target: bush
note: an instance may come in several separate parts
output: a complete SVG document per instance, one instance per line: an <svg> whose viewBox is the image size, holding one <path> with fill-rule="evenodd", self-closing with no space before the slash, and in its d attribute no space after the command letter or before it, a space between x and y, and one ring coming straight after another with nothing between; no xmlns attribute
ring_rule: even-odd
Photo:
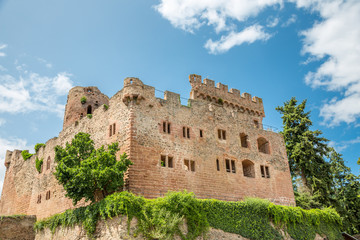
<svg viewBox="0 0 360 240"><path fill-rule="evenodd" d="M38 152L40 148L44 146L44 147L47 146L43 143L37 143L34 148L36 153Z"/></svg>
<svg viewBox="0 0 360 240"><path fill-rule="evenodd" d="M298 207L278 206L266 200L252 198L239 202L229 202L211 199L201 200L195 198L193 193L185 192L169 192L165 197L150 200L127 192L115 193L100 201L87 206L69 210L65 212L37 222L34 227L37 231L48 227L53 233L58 226L73 226L77 224L82 225L90 237L96 231L97 220L111 218L120 215L128 215L128 232L130 222L134 216L138 221L137 232L142 234L146 239L174 239L176 234L182 239L194 239L201 235L205 235L208 230L209 226L231 233L235 233L253 240L282 239L280 232L280 226L295 240L315 239L315 233L325 234L329 240L342 239L340 229L341 219L334 209L323 209L304 210ZM181 231L180 227L184 220L187 225L188 232L185 236ZM271 223L276 224L274 228Z"/></svg>
<svg viewBox="0 0 360 240"><path fill-rule="evenodd" d="M87 116L90 120L92 118L92 114L87 114Z"/></svg>
<svg viewBox="0 0 360 240"><path fill-rule="evenodd" d="M43 159L40 159L36 158L35 161L35 165L38 172L41 173L41 169L43 164Z"/></svg>
<svg viewBox="0 0 360 240"><path fill-rule="evenodd" d="M109 106L106 104L102 105L104 106L104 110L108 110Z"/></svg>
<svg viewBox="0 0 360 240"><path fill-rule="evenodd" d="M82 104L85 104L87 100L88 99L84 96L83 96L80 101L81 101Z"/></svg>
<svg viewBox="0 0 360 240"><path fill-rule="evenodd" d="M223 105L224 102L222 98L219 98L218 100L218 104Z"/></svg>
<svg viewBox="0 0 360 240"><path fill-rule="evenodd" d="M33 157L33 154L30 154L28 150L23 150L21 153L22 156L25 161L30 158L31 158L32 155Z"/></svg>

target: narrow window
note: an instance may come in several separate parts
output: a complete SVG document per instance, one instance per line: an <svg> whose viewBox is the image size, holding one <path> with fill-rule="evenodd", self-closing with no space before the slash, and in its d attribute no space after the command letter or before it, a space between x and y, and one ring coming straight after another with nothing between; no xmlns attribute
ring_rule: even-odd
<svg viewBox="0 0 360 240"><path fill-rule="evenodd" d="M195 172L195 161L191 161L191 171Z"/></svg>
<svg viewBox="0 0 360 240"><path fill-rule="evenodd" d="M161 155L161 167L166 167L166 157L167 156Z"/></svg>
<svg viewBox="0 0 360 240"><path fill-rule="evenodd" d="M169 157L168 155L168 166L169 168L173 168L173 157Z"/></svg>
<svg viewBox="0 0 360 240"><path fill-rule="evenodd" d="M167 126L167 133L170 134L170 123L168 123Z"/></svg>
<svg viewBox="0 0 360 240"><path fill-rule="evenodd" d="M186 160L185 158L184 163L185 168L188 172L190 169L190 167L189 160Z"/></svg>
<svg viewBox="0 0 360 240"><path fill-rule="evenodd" d="M41 194L39 194L37 200L37 204L40 204L41 202Z"/></svg>
<svg viewBox="0 0 360 240"><path fill-rule="evenodd" d="M112 136L112 125L110 125L109 128L109 136Z"/></svg>
<svg viewBox="0 0 360 240"><path fill-rule="evenodd" d="M216 161L217 171L221 171L220 170L219 160L217 158Z"/></svg>
<svg viewBox="0 0 360 240"><path fill-rule="evenodd" d="M267 179L268 178L270 178L270 176L269 167L267 166L265 166L265 171Z"/></svg>
<svg viewBox="0 0 360 240"><path fill-rule="evenodd" d="M218 138L222 140L226 140L226 131L224 130L218 129Z"/></svg>
<svg viewBox="0 0 360 240"><path fill-rule="evenodd" d="M163 132L166 133L166 122L163 122Z"/></svg>
<svg viewBox="0 0 360 240"><path fill-rule="evenodd" d="M190 138L190 130L191 129L187 128L187 138Z"/></svg>
<svg viewBox="0 0 360 240"><path fill-rule="evenodd" d="M203 136L203 130L200 130L200 138L204 137Z"/></svg>
<svg viewBox="0 0 360 240"><path fill-rule="evenodd" d="M241 147L248 148L248 135L244 134L246 133L241 133L240 135Z"/></svg>
<svg viewBox="0 0 360 240"><path fill-rule="evenodd" d="M114 122L113 127L113 135L115 135L116 131L116 124Z"/></svg>
<svg viewBox="0 0 360 240"><path fill-rule="evenodd" d="M46 170L50 169L50 159L51 161L50 155L47 160Z"/></svg>
<svg viewBox="0 0 360 240"><path fill-rule="evenodd" d="M265 177L265 170L263 165L259 166L261 167L261 175L264 179Z"/></svg>
<svg viewBox="0 0 360 240"><path fill-rule="evenodd" d="M230 160L226 159L225 162L226 160L226 172L230 172Z"/></svg>
<svg viewBox="0 0 360 240"><path fill-rule="evenodd" d="M46 194L46 200L49 200L50 198L50 191L47 191Z"/></svg>
<svg viewBox="0 0 360 240"><path fill-rule="evenodd" d="M186 127L183 127L183 137L186 138L190 138L190 128Z"/></svg>
<svg viewBox="0 0 360 240"><path fill-rule="evenodd" d="M163 132L166 133L170 134L170 123L165 121L164 123L163 121Z"/></svg>
<svg viewBox="0 0 360 240"><path fill-rule="evenodd" d="M185 139L186 135L186 129L187 128L183 127L183 136Z"/></svg>
<svg viewBox="0 0 360 240"><path fill-rule="evenodd" d="M90 104L87 108L87 114L92 114L92 108Z"/></svg>
<svg viewBox="0 0 360 240"><path fill-rule="evenodd" d="M236 173L235 162L234 160L231 160L232 173Z"/></svg>

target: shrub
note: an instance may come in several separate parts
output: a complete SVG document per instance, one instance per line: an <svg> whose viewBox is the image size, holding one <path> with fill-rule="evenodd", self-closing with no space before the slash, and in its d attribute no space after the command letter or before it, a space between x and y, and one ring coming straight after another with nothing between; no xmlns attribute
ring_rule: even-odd
<svg viewBox="0 0 360 240"><path fill-rule="evenodd" d="M38 159L38 156L35 160L35 165L38 172L41 173L41 169L43 164L43 159Z"/></svg>
<svg viewBox="0 0 360 240"><path fill-rule="evenodd" d="M106 104L102 105L104 106L104 110L108 110L109 106Z"/></svg>
<svg viewBox="0 0 360 240"><path fill-rule="evenodd" d="M92 118L92 114L87 114L87 116L90 120Z"/></svg>
<svg viewBox="0 0 360 240"><path fill-rule="evenodd" d="M81 101L82 104L85 104L87 100L88 99L84 96L83 96L80 101Z"/></svg>
<svg viewBox="0 0 360 240"><path fill-rule="evenodd" d="M224 102L222 98L219 98L218 100L218 104L223 105Z"/></svg>
<svg viewBox="0 0 360 240"><path fill-rule="evenodd" d="M128 232L133 216L138 220L137 231L148 239L174 239L176 234L182 239L195 239L199 236L206 234L209 226L231 233L235 233L253 240L267 240L282 239L280 227L295 240L314 239L316 233L326 235L329 240L342 239L340 230L341 218L333 209L321 209L305 210L298 207L278 206L266 200L253 198L238 202L229 202L211 199L201 200L195 198L193 193L185 192L169 192L164 198L146 199L127 192L115 193L86 207L68 210L65 212L37 222L34 227L37 231L48 227L53 233L58 226L73 226L77 224L82 225L90 237L95 232L97 220L111 218L120 215L128 215ZM180 227L184 220L188 231L185 236L181 231Z"/></svg>
<svg viewBox="0 0 360 240"><path fill-rule="evenodd" d="M32 156L34 155L32 154L30 154L28 150L23 150L21 153L22 156L25 161L31 157Z"/></svg>
<svg viewBox="0 0 360 240"><path fill-rule="evenodd" d="M36 153L38 152L40 148L44 146L44 147L47 146L43 143L37 143L34 148Z"/></svg>

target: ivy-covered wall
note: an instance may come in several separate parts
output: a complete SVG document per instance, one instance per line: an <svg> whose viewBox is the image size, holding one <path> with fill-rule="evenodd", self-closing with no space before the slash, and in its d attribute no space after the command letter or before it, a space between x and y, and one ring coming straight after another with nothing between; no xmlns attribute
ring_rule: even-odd
<svg viewBox="0 0 360 240"><path fill-rule="evenodd" d="M147 239L173 239L176 235L182 239L195 239L200 236L206 236L210 227L230 233L238 234L246 238L255 240L260 239L284 239L284 232L293 239L298 240L315 239L316 234L327 236L329 240L342 239L340 231L341 223L341 218L333 209L313 210L304 210L297 207L279 206L265 200L252 198L241 202L228 202L216 200L197 200L192 193L182 192L171 192L164 197L151 200L136 196L127 192L122 192L111 195L99 202L83 207L67 211L37 222L34 227L38 232L47 228L54 232L59 227L82 225L89 237L93 236L98 221L113 218L120 215L126 215L129 224L133 218L137 220L137 228L131 234L140 235ZM185 221L187 225L186 231L182 228Z"/></svg>

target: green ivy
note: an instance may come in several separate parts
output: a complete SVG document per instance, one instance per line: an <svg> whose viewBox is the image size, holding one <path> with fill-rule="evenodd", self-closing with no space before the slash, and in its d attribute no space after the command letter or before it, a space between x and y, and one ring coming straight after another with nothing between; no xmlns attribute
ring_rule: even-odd
<svg viewBox="0 0 360 240"><path fill-rule="evenodd" d="M92 114L87 114L87 116L90 120L92 118Z"/></svg>
<svg viewBox="0 0 360 240"><path fill-rule="evenodd" d="M109 106L106 104L103 105L104 109L104 110L108 110Z"/></svg>
<svg viewBox="0 0 360 240"><path fill-rule="evenodd" d="M65 211L65 212L37 222L34 227L37 231L48 228L54 233L57 227L73 226L77 224L82 225L90 237L95 232L97 222L101 219L105 220L120 215L127 215L128 223L135 217L138 221L136 234L140 233L147 239L173 239L176 235L183 239L194 239L207 233L209 226L227 232L234 233L253 240L266 240L283 239L280 230L285 230L294 240L303 240L314 239L316 233L327 236L329 240L341 239L340 229L341 225L341 219L334 209L320 209L304 210L298 207L279 206L262 199L250 198L240 202L229 202L211 199L201 200L195 198L193 193L183 192L169 192L165 197L150 200L132 194L128 192L115 193L98 202L92 204L86 207L82 207ZM185 220L188 231L185 236L181 231L180 227Z"/></svg>
<svg viewBox="0 0 360 240"><path fill-rule="evenodd" d="M22 156L24 160L25 161L30 158L32 158L30 157L34 155L35 154L30 154L28 150L23 150L21 153Z"/></svg>
<svg viewBox="0 0 360 240"><path fill-rule="evenodd" d="M87 100L87 99L84 95L82 98L81 96L80 102L83 104L85 104Z"/></svg>
<svg viewBox="0 0 360 240"><path fill-rule="evenodd" d="M35 165L38 172L41 173L41 168L43 164L43 159L39 159L37 156L35 160Z"/></svg>
<svg viewBox="0 0 360 240"><path fill-rule="evenodd" d="M34 148L36 153L38 152L40 148L44 146L44 147L47 146L43 143L37 143Z"/></svg>

